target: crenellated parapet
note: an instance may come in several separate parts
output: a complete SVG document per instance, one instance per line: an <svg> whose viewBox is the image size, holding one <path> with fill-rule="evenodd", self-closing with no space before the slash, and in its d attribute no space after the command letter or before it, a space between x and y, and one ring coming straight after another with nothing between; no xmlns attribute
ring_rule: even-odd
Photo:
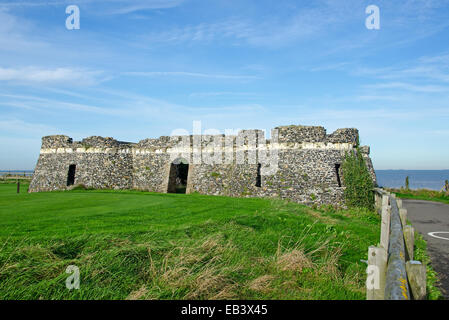
<svg viewBox="0 0 449 320"><path fill-rule="evenodd" d="M65 135L53 135L49 136L46 136L42 138L42 145L41 149L60 148L68 148L73 146L73 139Z"/></svg>
<svg viewBox="0 0 449 320"><path fill-rule="evenodd" d="M71 137L64 135L53 135L49 136L42 137L42 143L41 150L64 149L71 150L96 148L99 149L114 148L125 147L129 147L133 145L132 143L118 141L113 138L109 137L93 136L85 138L80 141L74 141Z"/></svg>
<svg viewBox="0 0 449 320"><path fill-rule="evenodd" d="M344 129L338 129L331 134L327 135L326 137L326 141L330 143L349 143L354 145L354 146L358 145L359 141L359 132L357 129L353 128L346 128Z"/></svg>
<svg viewBox="0 0 449 320"><path fill-rule="evenodd" d="M93 148L97 150L102 150L114 148L119 148L151 150L156 151L172 149L181 146L187 147L202 146L200 147L220 146L224 148L231 146L237 147L256 148L268 146L273 142L277 143L276 147L283 148L325 148L329 149L340 144L347 146L357 146L359 138L358 130L350 128L346 129L339 129L328 135L323 127L313 126L287 126L277 127L271 131L271 139L267 140L263 130L241 130L235 135L196 135L174 136L162 136L158 138L148 138L135 143L119 141L110 137L93 136L85 138L80 141L73 141L73 139L64 135L59 135L47 136L42 138L42 149L62 149L71 148L74 150L87 150Z"/></svg>
<svg viewBox="0 0 449 320"><path fill-rule="evenodd" d="M322 127L314 126L310 126L290 125L292 126L287 126L275 127L278 131L279 139L279 143L291 143L314 142L324 142L326 135L326 130Z"/></svg>
<svg viewBox="0 0 449 320"><path fill-rule="evenodd" d="M350 128L342 129L338 129L334 132L328 135L326 134L326 130L324 127L316 126L300 126L293 125L289 126L285 126L274 128L278 130L280 143L330 143L337 144L341 143L357 145L359 138L359 134L357 129Z"/></svg>

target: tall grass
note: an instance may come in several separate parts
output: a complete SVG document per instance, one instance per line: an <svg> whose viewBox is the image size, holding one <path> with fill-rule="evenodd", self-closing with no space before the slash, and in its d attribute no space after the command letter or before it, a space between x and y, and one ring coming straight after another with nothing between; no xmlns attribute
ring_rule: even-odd
<svg viewBox="0 0 449 320"><path fill-rule="evenodd" d="M379 217L374 213L357 209L341 210L331 208L316 210L287 201L262 199L245 199L196 195L160 194L130 191L99 191L79 190L46 193L16 194L14 185L0 185L0 299L364 299L365 266L359 259L366 259L367 247L377 241L379 236ZM79 266L81 277L80 290L68 290L65 285L66 269L70 265Z"/></svg>

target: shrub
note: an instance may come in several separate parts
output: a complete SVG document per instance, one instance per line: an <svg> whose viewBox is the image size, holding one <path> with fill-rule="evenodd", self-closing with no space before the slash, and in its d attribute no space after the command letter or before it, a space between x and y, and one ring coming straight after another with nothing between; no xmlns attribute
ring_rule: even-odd
<svg viewBox="0 0 449 320"><path fill-rule="evenodd" d="M374 186L373 181L369 172L362 154L358 148L357 148L355 152L346 153L344 161L341 168L345 189L344 193L346 204L350 207L366 208L370 210L374 209L374 195L373 190Z"/></svg>

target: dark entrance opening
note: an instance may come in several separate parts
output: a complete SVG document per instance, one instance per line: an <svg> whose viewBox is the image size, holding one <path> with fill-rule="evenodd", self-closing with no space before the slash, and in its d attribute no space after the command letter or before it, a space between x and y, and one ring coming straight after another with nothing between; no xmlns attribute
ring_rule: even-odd
<svg viewBox="0 0 449 320"><path fill-rule="evenodd" d="M67 182L67 186L75 185L74 184L75 180L76 164L75 166L74 164L69 166Z"/></svg>
<svg viewBox="0 0 449 320"><path fill-rule="evenodd" d="M336 172L337 182L339 187L342 187L340 175L340 169L341 165L339 164L335 164L335 168Z"/></svg>
<svg viewBox="0 0 449 320"><path fill-rule="evenodd" d="M168 193L179 193L184 194L186 193L189 165L186 160L179 160L172 163L170 168L168 188Z"/></svg>
<svg viewBox="0 0 449 320"><path fill-rule="evenodd" d="M261 187L261 166L260 162L257 166L257 171L256 184L255 186L257 187Z"/></svg>

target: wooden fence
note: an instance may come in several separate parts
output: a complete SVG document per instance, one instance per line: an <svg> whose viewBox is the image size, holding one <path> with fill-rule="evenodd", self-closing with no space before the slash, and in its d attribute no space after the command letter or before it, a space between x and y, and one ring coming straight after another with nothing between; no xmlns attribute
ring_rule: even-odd
<svg viewBox="0 0 449 320"><path fill-rule="evenodd" d="M369 247L368 254L367 300L421 300L426 298L426 267L420 262L414 260L414 229L411 225L407 225L407 210L402 207L402 200L396 199L395 194L391 194L383 189L375 189L375 202L376 210L382 216L380 242L378 246L373 246Z"/></svg>
<svg viewBox="0 0 449 320"><path fill-rule="evenodd" d="M33 175L33 171L12 171L14 170L9 171L5 170L6 171L0 171L0 179L6 180L7 179L27 179L27 180L31 179Z"/></svg>

